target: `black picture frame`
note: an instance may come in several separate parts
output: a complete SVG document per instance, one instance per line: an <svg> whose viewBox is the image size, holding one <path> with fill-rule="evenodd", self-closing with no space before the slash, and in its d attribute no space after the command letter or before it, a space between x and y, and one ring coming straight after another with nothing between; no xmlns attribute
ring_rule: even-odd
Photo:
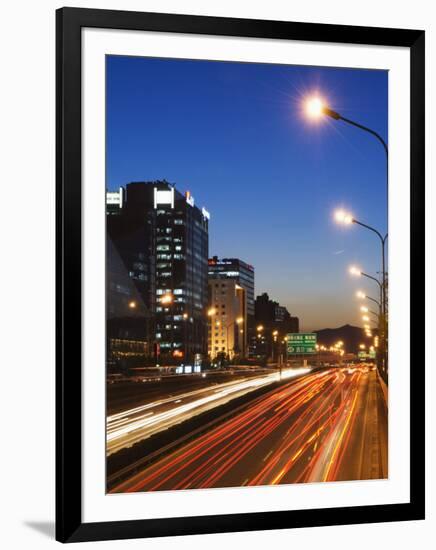
<svg viewBox="0 0 436 550"><path fill-rule="evenodd" d="M424 519L424 348L423 343L424 321L424 111L424 69L425 31L274 21L70 8L62 8L56 12L56 99L57 121L56 125L57 233L57 299L56 464L56 539L62 542L72 542L259 530L300 527L369 523ZM81 414L82 304L81 154L81 52L82 46L81 31L83 27L278 39L406 47L410 49L411 135L411 188L411 323L410 392L411 406L410 429L410 503L223 515L86 523L82 522Z"/></svg>

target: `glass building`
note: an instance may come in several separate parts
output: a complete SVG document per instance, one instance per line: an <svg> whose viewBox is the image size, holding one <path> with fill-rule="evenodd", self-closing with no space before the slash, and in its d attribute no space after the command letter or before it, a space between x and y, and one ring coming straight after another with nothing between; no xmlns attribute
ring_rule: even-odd
<svg viewBox="0 0 436 550"><path fill-rule="evenodd" d="M107 263L106 276L106 313L107 359L108 373L126 371L131 368L146 362L146 358L150 355L148 336L148 326L150 315L139 292L129 275L124 263L110 238L108 238L106 252Z"/></svg>
<svg viewBox="0 0 436 550"><path fill-rule="evenodd" d="M209 213L203 208L198 208L189 192L182 194L166 181L151 182L131 182L126 187L125 200L119 215L114 215L114 207L107 217L108 235L112 238L128 268L130 277L134 280L151 313L150 337L155 362L162 365L198 363L207 355L208 252L208 231Z"/></svg>

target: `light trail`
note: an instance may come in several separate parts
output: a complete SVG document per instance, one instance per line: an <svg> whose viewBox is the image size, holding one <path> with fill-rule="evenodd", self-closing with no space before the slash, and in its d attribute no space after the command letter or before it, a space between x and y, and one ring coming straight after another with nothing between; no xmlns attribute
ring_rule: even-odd
<svg viewBox="0 0 436 550"><path fill-rule="evenodd" d="M152 435L190 418L264 386L272 384L280 379L280 373L275 372L266 375L223 383L217 386L203 388L182 394L163 399L137 407L109 416L107 420L107 455L110 455L126 447L130 447L137 442L146 439ZM282 370L282 379L291 379L309 373L311 368L299 368Z"/></svg>
<svg viewBox="0 0 436 550"><path fill-rule="evenodd" d="M364 415L358 414L358 408L375 401L368 398L370 389L375 382L375 374L356 369L339 372L335 368L320 372L311 373L297 380L292 380L254 400L239 413L162 458L112 489L111 492L133 492L255 485L317 481L333 481L337 479L358 479L353 466L362 460L363 446L358 436L362 431L360 422L374 411L365 409ZM374 434L369 433L368 440L372 440Z"/></svg>

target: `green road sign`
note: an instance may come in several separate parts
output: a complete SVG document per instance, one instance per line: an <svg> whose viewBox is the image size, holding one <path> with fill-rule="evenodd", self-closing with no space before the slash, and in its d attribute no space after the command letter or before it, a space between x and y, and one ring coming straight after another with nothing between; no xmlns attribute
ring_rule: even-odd
<svg viewBox="0 0 436 550"><path fill-rule="evenodd" d="M288 354L314 354L318 351L316 349L317 339L317 333L288 333L287 336L287 350Z"/></svg>
<svg viewBox="0 0 436 550"><path fill-rule="evenodd" d="M363 359L375 359L376 355L375 350L371 350L367 352L363 351L359 351L358 354L358 358Z"/></svg>

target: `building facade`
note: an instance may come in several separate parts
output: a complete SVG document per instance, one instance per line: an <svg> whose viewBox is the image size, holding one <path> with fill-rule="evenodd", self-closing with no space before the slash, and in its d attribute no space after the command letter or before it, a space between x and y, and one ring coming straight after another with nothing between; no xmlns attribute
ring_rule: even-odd
<svg viewBox="0 0 436 550"><path fill-rule="evenodd" d="M271 300L267 293L264 293L256 297L255 304L255 312L256 334L251 337L250 344L251 356L256 358L275 359L279 348L281 349L284 344L284 339L288 333L299 333L299 318L291 315L285 306L281 306L278 302Z"/></svg>
<svg viewBox="0 0 436 550"><path fill-rule="evenodd" d="M210 304L209 315L208 353L212 361L220 357L232 360L246 356L247 338L246 328L247 318L247 294L245 289L234 280L229 278L213 278L209 280L209 304Z"/></svg>
<svg viewBox="0 0 436 550"><path fill-rule="evenodd" d="M249 348L248 343L251 337L254 333L255 319L255 304L254 300L255 290L255 271L253 266L237 258L220 258L214 256L209 259L208 265L209 271L208 270L209 281L234 281L235 284L244 290L246 304L243 322L243 334L242 357L247 357L249 354Z"/></svg>
<svg viewBox="0 0 436 550"><path fill-rule="evenodd" d="M208 256L208 232L209 214L204 208L198 209L190 193L182 194L166 181L152 182L132 182L126 186L125 199L118 213L113 205L108 209L107 224L108 232L151 314L149 336L153 358L158 365L185 364L204 359L207 353Z"/></svg>
<svg viewBox="0 0 436 550"><path fill-rule="evenodd" d="M150 353L149 347L150 343L148 337L148 326L150 314L141 296L132 280L129 276L128 272L111 239L107 238L106 253L107 262L106 277L106 300L107 304L106 312L107 358L108 372L125 372L145 362Z"/></svg>
<svg viewBox="0 0 436 550"><path fill-rule="evenodd" d="M227 258L219 259L216 255L208 260L208 271L209 279L229 279L233 280L240 286L245 289L247 304L247 314L250 324L254 322L255 308L255 303L254 299L255 291L255 271L253 266L237 258Z"/></svg>

